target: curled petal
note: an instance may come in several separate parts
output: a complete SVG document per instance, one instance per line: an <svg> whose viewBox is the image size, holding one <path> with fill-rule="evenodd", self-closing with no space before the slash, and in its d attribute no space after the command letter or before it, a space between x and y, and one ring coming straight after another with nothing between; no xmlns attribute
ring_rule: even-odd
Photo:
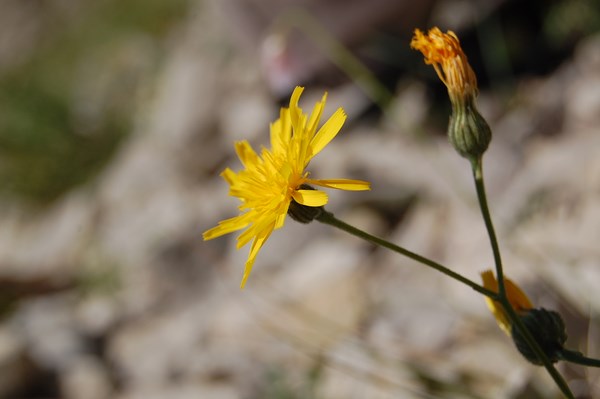
<svg viewBox="0 0 600 399"><path fill-rule="evenodd" d="M425 63L433 66L440 79L447 87L452 96L469 97L473 97L477 95L477 80L475 74L470 65L465 54L462 49L458 38L454 32L450 31L443 33L439 28L434 27L426 34L416 28L410 44L412 48L421 52L424 56Z"/></svg>
<svg viewBox="0 0 600 399"><path fill-rule="evenodd" d="M328 197L326 193L321 191L315 190L296 190L292 196L295 201L302 205L316 207L325 205L328 201Z"/></svg>

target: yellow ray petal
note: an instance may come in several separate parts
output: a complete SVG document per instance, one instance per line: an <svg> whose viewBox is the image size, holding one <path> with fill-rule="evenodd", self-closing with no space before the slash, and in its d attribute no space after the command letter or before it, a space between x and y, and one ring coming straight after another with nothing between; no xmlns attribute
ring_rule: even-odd
<svg viewBox="0 0 600 399"><path fill-rule="evenodd" d="M289 106L291 121L294 126L298 125L302 115L302 109L298 105L299 99L304 90L304 87L296 86L291 96Z"/></svg>
<svg viewBox="0 0 600 399"><path fill-rule="evenodd" d="M250 145L245 139L244 141L238 142L235 143L235 149L238 156L244 167L248 168L254 166L259 161L259 157Z"/></svg>
<svg viewBox="0 0 600 399"><path fill-rule="evenodd" d="M280 215L278 215L277 219L276 219L274 228L275 230L280 228L283 227L288 211L290 203L288 201L284 206L282 211Z"/></svg>
<svg viewBox="0 0 600 399"><path fill-rule="evenodd" d="M316 133L316 129L324 109L327 96L327 92L323 96L321 101L316 103L307 125L307 129L311 136L311 138L315 131Z"/></svg>
<svg viewBox="0 0 600 399"><path fill-rule="evenodd" d="M521 313L534 307L529 299L521 289L513 282L509 278L504 278L506 294L510 304L514 308L517 313ZM486 303L489 309L492 313L501 329L508 335L510 336L512 327L508 316L499 302L498 302L486 297ZM481 275L484 287L494 292L498 293L498 283L492 271L490 270L485 270Z"/></svg>
<svg viewBox="0 0 600 399"><path fill-rule="evenodd" d="M250 223L249 221L248 214L242 214L232 218L221 221L217 224L219 225L208 230L203 233L203 240L210 240L235 231L243 229Z"/></svg>
<svg viewBox="0 0 600 399"><path fill-rule="evenodd" d="M221 174L221 175L228 184L231 185L233 184L237 175L237 174L230 169L231 168L226 168Z"/></svg>
<svg viewBox="0 0 600 399"><path fill-rule="evenodd" d="M343 109L339 107L336 111L328 120L319 130L313 138L311 142L312 154L310 155L314 156L320 152L338 133L343 125L347 117Z"/></svg>
<svg viewBox="0 0 600 399"><path fill-rule="evenodd" d="M349 179L309 179L306 184L312 184L324 187L339 189L350 191L363 191L370 190L370 183L366 181L357 180Z"/></svg>
<svg viewBox="0 0 600 399"><path fill-rule="evenodd" d="M273 153L277 153L283 151L285 147L282 135L282 129L283 123L281 118L274 122L270 124L270 131L271 149Z"/></svg>
<svg viewBox="0 0 600 399"><path fill-rule="evenodd" d="M262 247L269 237L273 229L271 228L258 234L254 240L245 266L244 272L240 286L241 289L243 289L245 285L251 271L257 255L259 251Z"/></svg>
<svg viewBox="0 0 600 399"><path fill-rule="evenodd" d="M252 210L247 213L254 213L253 221L252 225L237 238L237 242L236 246L238 250L239 249L246 245L249 242L256 236L260 236L263 232L267 230L272 231L273 229L274 222L277 216L268 214L270 215L265 214L256 216L257 214L256 210Z"/></svg>
<svg viewBox="0 0 600 399"><path fill-rule="evenodd" d="M328 201L328 197L326 193L318 190L296 190L292 195L295 201L303 205L307 206L316 207L325 205Z"/></svg>
<svg viewBox="0 0 600 399"><path fill-rule="evenodd" d="M501 305L497 302L485 296L486 305L487 303L488 308L493 315L496 321L499 326L507 335L511 336L511 325L509 321L508 317L505 312ZM484 287L494 292L498 293L498 287L497 282L491 270L488 270L480 274L482 279Z"/></svg>
<svg viewBox="0 0 600 399"><path fill-rule="evenodd" d="M533 304L531 302L524 292L514 283L509 279L505 279L505 287L507 296L509 301L512 306L518 313L527 310L534 308Z"/></svg>

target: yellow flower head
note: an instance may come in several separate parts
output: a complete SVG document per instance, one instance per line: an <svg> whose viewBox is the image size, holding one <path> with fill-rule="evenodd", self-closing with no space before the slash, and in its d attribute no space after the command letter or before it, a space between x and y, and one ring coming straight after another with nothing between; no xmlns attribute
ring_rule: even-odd
<svg viewBox="0 0 600 399"><path fill-rule="evenodd" d="M254 262L259 251L274 230L282 227L292 199L303 206L320 207L328 202L327 194L321 191L301 188L305 184L353 191L370 190L369 182L356 180L338 179L312 179L305 169L312 158L316 155L337 135L346 119L344 111L340 108L318 129L319 121L325 105L326 93L320 102L317 102L310 116L304 114L297 104L304 88L296 87L291 97L289 108L281 108L280 118L270 125L271 149L263 148L259 156L246 140L235 144L235 149L244 169L236 173L227 167L221 174L230 186L229 194L240 199L240 215L220 222L218 226L208 230L202 235L205 241L239 230L246 229L238 238L237 246L238 250L253 239L241 284L243 288L251 271Z"/></svg>
<svg viewBox="0 0 600 399"><path fill-rule="evenodd" d="M509 302L513 308L518 314L523 315L533 308L533 306L526 294L514 283L510 279L506 278L504 279L506 294ZM510 320L500 303L487 297L485 299L488 307L496 319L497 322L500 327L507 335L511 336L512 324L511 326ZM483 287L497 293L498 291L498 281L491 270L485 270L481 275L483 282Z"/></svg>
<svg viewBox="0 0 600 399"><path fill-rule="evenodd" d="M439 77L448 89L452 102L468 100L473 99L477 94L477 82L476 77L460 45L459 40L454 32L450 31L446 33L442 33L438 27L431 28L426 36L420 29L416 29L410 44L411 48L419 51L424 55L426 64L433 66Z"/></svg>

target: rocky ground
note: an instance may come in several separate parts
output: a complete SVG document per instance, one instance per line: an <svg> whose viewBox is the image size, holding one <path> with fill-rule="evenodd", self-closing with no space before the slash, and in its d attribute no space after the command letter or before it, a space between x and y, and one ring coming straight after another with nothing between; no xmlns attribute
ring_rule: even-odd
<svg viewBox="0 0 600 399"><path fill-rule="evenodd" d="M122 58L110 58L125 78L109 84L130 104L132 122L113 156L97 175L42 207L7 196L0 207L0 286L3 304L0 336L0 398L124 399L151 398L255 399L314 398L556 398L557 390L545 371L524 361L497 327L482 298L472 290L418 264L319 224L301 225L288 220L262 250L245 290L238 289L248 248L235 250L235 235L203 243L202 232L236 213L237 201L227 195L227 186L218 173L226 167L239 168L231 143L245 138L257 147L268 144L268 124L279 115L276 98L287 80L271 81L263 75L273 61L231 32L230 26L245 30L234 14L235 3L192 2L158 44L141 35L120 44ZM516 74L509 89L484 85L478 102L495 135L485 159L486 185L508 275L522 286L536 305L559 310L567 321L570 347L600 357L598 238L600 232L600 37L591 33L578 40L570 53L549 74ZM435 83L432 69L403 72L392 88L393 100L384 113L374 112L351 78L324 78L317 60L309 65L324 83L307 84L304 108L329 89L327 116L338 106L345 106L350 118L338 137L311 164L312 176L358 178L372 181L372 192L330 192L329 210L349 222L438 261L475 280L493 261L472 185L468 162L455 153L444 136L445 116L433 105L430 87L423 75ZM600 396L599 374L593 370L559 363L559 367L580 399ZM102 92L102 69L92 69L81 86L82 94ZM402 30L428 26L422 9ZM432 15L439 21L449 21L445 5ZM159 55L162 61L149 71L145 66Z"/></svg>

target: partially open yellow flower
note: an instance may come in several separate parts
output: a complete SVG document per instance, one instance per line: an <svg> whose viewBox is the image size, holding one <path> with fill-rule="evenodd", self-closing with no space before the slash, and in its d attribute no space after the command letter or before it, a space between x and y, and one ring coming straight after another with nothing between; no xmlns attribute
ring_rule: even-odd
<svg viewBox="0 0 600 399"><path fill-rule="evenodd" d="M476 76L469 63L465 54L462 49L458 38L454 32L442 33L439 28L433 27L426 35L417 28L410 44L412 48L418 50L424 55L425 63L433 66L440 79L447 87L452 107L452 113L448 129L448 139L461 156L474 160L478 159L486 151L491 140L491 131L487 123L477 110L475 104L475 99L478 93Z"/></svg>
<svg viewBox="0 0 600 399"><path fill-rule="evenodd" d="M274 230L282 227L292 199L303 206L320 207L328 202L327 193L317 190L304 189L301 185L310 185L354 191L369 190L371 185L366 181L342 179L312 179L305 169L312 158L316 155L337 135L346 119L344 111L340 108L318 129L319 121L325 105L326 95L315 106L310 116L304 114L297 104L304 88L296 87L291 97L289 108L281 108L279 119L271 124L271 149L263 148L259 156L246 140L235 144L236 152L245 169L235 172L228 168L221 174L230 186L229 194L241 200L240 215L220 222L218 226L208 230L202 235L205 241L239 230L246 229L238 238L237 249L253 240L241 284L242 289L250 273L257 254Z"/></svg>
<svg viewBox="0 0 600 399"><path fill-rule="evenodd" d="M460 45L459 39L454 32L450 31L443 33L438 27L431 28L426 36L420 29L416 29L410 44L411 48L418 50L424 55L426 64L433 66L439 77L447 87L452 101L464 101L463 98L474 97L477 95L477 79Z"/></svg>
<svg viewBox="0 0 600 399"><path fill-rule="evenodd" d="M517 314L522 315L534 308L531 302L524 292L513 282L509 278L504 278L506 294L510 304L517 313ZM511 336L512 326L509 318L500 303L487 297L485 299L488 307L494 316L501 329L509 336ZM497 293L498 291L498 281L491 270L487 270L481 273L484 288Z"/></svg>

